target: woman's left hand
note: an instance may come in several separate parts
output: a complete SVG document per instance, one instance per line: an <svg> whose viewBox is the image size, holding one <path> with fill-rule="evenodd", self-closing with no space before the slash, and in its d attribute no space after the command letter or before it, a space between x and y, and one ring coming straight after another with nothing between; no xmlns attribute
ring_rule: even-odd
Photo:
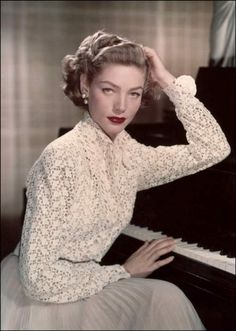
<svg viewBox="0 0 236 331"><path fill-rule="evenodd" d="M143 49L148 61L149 61L151 69L152 79L159 84L161 88L165 88L166 87L173 82L175 78L165 67L161 60L157 54L154 49L144 46Z"/></svg>

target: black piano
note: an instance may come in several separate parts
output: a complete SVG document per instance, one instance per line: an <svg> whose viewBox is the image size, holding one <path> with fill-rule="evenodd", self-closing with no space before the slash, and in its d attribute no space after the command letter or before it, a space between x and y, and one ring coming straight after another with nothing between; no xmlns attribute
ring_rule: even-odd
<svg viewBox="0 0 236 331"><path fill-rule="evenodd" d="M223 259L234 260L236 252L235 245L236 230L235 225L235 125L235 70L231 68L200 68L196 81L198 89L197 96L211 111L222 127L231 146L232 152L224 161L210 168L196 174L182 178L170 183L144 191L138 192L133 217L130 223L142 232L143 228L148 227L148 230L180 238L188 244L197 244L197 249L217 254ZM196 260L190 256L174 253L175 257L174 261L152 273L149 277L169 281L180 287L193 303L206 328L210 330L236 330L236 295L235 276L231 265L231 272L224 270L225 266L212 265L205 261ZM186 143L185 133L181 124L177 119L173 110L173 105L167 101L165 122L161 123L145 124L132 124L127 127L127 131L140 142L152 146L177 144ZM123 233L119 236L103 259L101 264L123 263L136 249L142 245L143 241L135 237Z"/></svg>
<svg viewBox="0 0 236 331"><path fill-rule="evenodd" d="M148 278L162 279L173 283L180 287L193 303L207 330L236 330L236 294L235 273L231 266L230 271L225 269L225 260L229 259L233 260L235 266L236 246L235 205L235 122L235 68L200 68L196 79L197 89L197 96L211 112L221 126L231 146L231 153L225 160L214 166L196 174L182 178L170 183L144 191L138 192L134 211L131 223L140 233L146 227L155 232L181 239L189 245L196 245L204 254L213 253L223 259L218 267L218 262L212 265L211 257L206 261L197 260L191 256L174 253L175 257L174 261L151 274ZM130 124L126 129L137 141L151 146L181 144L187 143L183 127L176 117L173 104L163 95L164 101L162 105L166 115L162 123ZM122 233L117 239L102 260L103 265L122 263L136 250L142 245L143 241L134 236ZM66 133L69 128L60 128L59 135Z"/></svg>

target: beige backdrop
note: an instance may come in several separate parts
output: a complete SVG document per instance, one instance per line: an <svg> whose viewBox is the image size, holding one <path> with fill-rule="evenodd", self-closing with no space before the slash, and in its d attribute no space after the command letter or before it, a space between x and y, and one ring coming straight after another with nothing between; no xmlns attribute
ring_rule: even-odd
<svg viewBox="0 0 236 331"><path fill-rule="evenodd" d="M209 37L212 14L212 1L36 1L2 1L2 92L1 107L2 111L1 186L2 215L4 219L14 219L16 223L23 206L22 194L25 178L30 168L45 146L57 136L59 127L65 126L72 127L80 120L81 113L63 94L61 88L61 60L66 54L74 52L83 38L99 29L104 29L109 32L117 33L154 48L158 51L165 64L174 75L189 74L195 77L200 66L207 66L209 51ZM162 121L162 113L155 112L147 118L144 114L138 116L136 121Z"/></svg>

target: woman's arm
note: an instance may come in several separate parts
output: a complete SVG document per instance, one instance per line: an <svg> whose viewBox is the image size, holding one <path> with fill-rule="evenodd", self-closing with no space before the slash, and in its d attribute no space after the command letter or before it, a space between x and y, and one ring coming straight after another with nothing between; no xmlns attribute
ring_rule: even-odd
<svg viewBox="0 0 236 331"><path fill-rule="evenodd" d="M88 261L76 263L60 259L60 251L65 243L65 234L70 215L70 207L73 202L74 186L76 182L76 174L74 169L66 155L51 148L47 148L43 155L34 166L29 177L27 187L27 205L21 241L20 260L20 275L26 294L34 299L49 302L55 302L60 303L74 301L88 297L98 292L106 285L117 280L130 277L130 276L121 265L101 266L94 261Z"/></svg>
<svg viewBox="0 0 236 331"><path fill-rule="evenodd" d="M152 54L152 66L153 70L152 75L162 85L163 89L175 106L175 110L178 118L182 123L186 131L186 136L188 144L184 145L164 146L160 146L155 148L146 146L133 141L133 145L130 149L130 152L136 155L136 162L139 175L138 184L138 191L169 182L181 177L196 173L213 165L221 161L229 155L230 151L230 147L219 125L203 104L195 97L196 91L196 86L192 77L188 76L181 76L176 79L170 74L166 70L154 51L149 55L149 59Z"/></svg>

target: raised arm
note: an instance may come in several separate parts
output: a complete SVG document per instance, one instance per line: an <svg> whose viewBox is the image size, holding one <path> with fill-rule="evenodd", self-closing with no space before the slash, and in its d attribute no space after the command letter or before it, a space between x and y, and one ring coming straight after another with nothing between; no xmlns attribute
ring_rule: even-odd
<svg viewBox="0 0 236 331"><path fill-rule="evenodd" d="M195 97L196 91L196 86L193 78L189 76L180 76L177 79L166 70L154 50L145 47L148 57L151 62L153 79L158 82L175 106L175 110L178 118L182 123L186 131L186 136L188 144L184 145L164 146L160 146L155 148L146 146L133 141L130 151L136 156L137 169L139 173L138 186L138 191L169 182L181 177L192 174L207 168L221 161L229 155L230 151L230 147L219 125L203 104Z"/></svg>

